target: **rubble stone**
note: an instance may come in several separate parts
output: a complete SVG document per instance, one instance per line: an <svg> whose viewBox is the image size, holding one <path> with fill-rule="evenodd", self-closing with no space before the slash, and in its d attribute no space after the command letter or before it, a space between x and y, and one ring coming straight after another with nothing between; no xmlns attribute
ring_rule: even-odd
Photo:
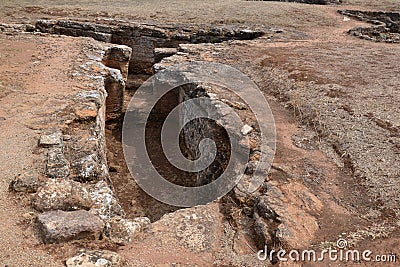
<svg viewBox="0 0 400 267"><path fill-rule="evenodd" d="M74 181L61 179L57 179L48 181L45 185L38 190L33 199L33 205L36 210L40 211L59 210L69 211L71 210L85 209L89 210L92 205L92 201L90 196L87 190L79 183Z"/></svg>
<svg viewBox="0 0 400 267"><path fill-rule="evenodd" d="M111 241L117 244L126 245L132 242L135 233L142 231L150 226L151 223L149 219L145 217L138 218L133 220L125 219L119 216L117 216L110 219L106 224L105 232L105 236Z"/></svg>
<svg viewBox="0 0 400 267"><path fill-rule="evenodd" d="M11 181L10 185L10 189L19 192L33 193L37 191L38 187L40 186L40 182L38 176L35 172L31 171L27 171L29 172L19 174Z"/></svg>
<svg viewBox="0 0 400 267"><path fill-rule="evenodd" d="M250 133L253 129L252 127L246 124L246 125L243 126L241 130L241 133L244 135L246 135Z"/></svg>
<svg viewBox="0 0 400 267"><path fill-rule="evenodd" d="M39 146L41 147L45 147L58 146L62 144L62 133L58 131L47 135L44 135L40 136L39 142Z"/></svg>
<svg viewBox="0 0 400 267"><path fill-rule="evenodd" d="M115 216L119 216L124 217L125 213L115 197L111 189L105 181L100 181L89 188L90 195L93 201L93 205L90 211L91 212L97 215L104 220L108 220Z"/></svg>
<svg viewBox="0 0 400 267"><path fill-rule="evenodd" d="M96 180L98 180L102 173L101 167L98 158L96 154L93 154L86 156L79 159L73 162L72 161L72 166L74 175L73 179L82 182L86 182Z"/></svg>
<svg viewBox="0 0 400 267"><path fill-rule="evenodd" d="M118 267L123 266L123 258L115 252L104 250L82 250L79 254L73 257L69 258L66 262L66 267Z"/></svg>
<svg viewBox="0 0 400 267"><path fill-rule="evenodd" d="M38 228L44 243L57 243L74 239L80 239L84 238L93 239L98 239L100 236L104 227L104 222L97 216L85 210L71 211L67 212L58 210L56 211L51 211L38 215L37 221L38 225Z"/></svg>
<svg viewBox="0 0 400 267"><path fill-rule="evenodd" d="M47 158L47 164L46 168L47 170L47 175L51 178L64 178L68 176L70 172L69 167L69 163L65 157L62 148L58 147L49 150Z"/></svg>

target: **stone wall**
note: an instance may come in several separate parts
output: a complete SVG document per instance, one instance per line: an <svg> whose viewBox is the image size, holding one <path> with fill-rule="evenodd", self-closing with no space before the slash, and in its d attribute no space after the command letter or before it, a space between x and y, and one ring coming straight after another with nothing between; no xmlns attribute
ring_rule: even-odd
<svg viewBox="0 0 400 267"><path fill-rule="evenodd" d="M230 155L230 146L229 139L226 132L223 127L219 125L214 121L203 119L196 119L189 122L189 118L202 111L204 117L222 117L222 112L216 104L211 106L204 102L204 106L186 102L182 107L180 111L181 115L181 126L184 125L182 137L182 146L186 155L193 160L202 156L212 160L211 155L206 153L209 151L210 147L204 146L202 151L199 150L200 141L205 138L209 138L215 142L218 151L212 164L204 170L199 172L196 174L197 178L195 186L201 186L209 183L217 179L224 171L227 166ZM205 88L199 85L193 84L180 87L179 102L180 103L199 97L205 97L210 98Z"/></svg>
<svg viewBox="0 0 400 267"><path fill-rule="evenodd" d="M36 30L42 32L54 34L59 34L78 37L79 36L89 37L104 42L125 45L132 48L132 55L130 60L129 69L131 74L152 74L152 66L156 61L155 48L173 48L182 43L214 43L228 40L237 39L241 40L252 39L262 36L265 32L261 30L251 30L244 28L218 27L199 29L195 29L178 25L173 28L165 28L149 25L122 23L115 25L68 21L66 20L38 20L36 24Z"/></svg>
<svg viewBox="0 0 400 267"><path fill-rule="evenodd" d="M130 56L131 48L123 46L105 45L91 39L86 39L79 55L79 64L65 70L79 85L72 94L65 96L57 116L52 119L51 128L45 128L39 138L37 151L44 156L43 165L43 175L32 173L25 173L17 176L9 186L12 191L32 194L32 202L38 233L44 243L56 243L65 242L77 239L92 239L107 238L111 243L124 244L131 242L134 234L151 224L147 218L125 219L125 213L114 194L109 179L109 173L106 155L105 124L107 119L114 118L121 115L122 99Z"/></svg>

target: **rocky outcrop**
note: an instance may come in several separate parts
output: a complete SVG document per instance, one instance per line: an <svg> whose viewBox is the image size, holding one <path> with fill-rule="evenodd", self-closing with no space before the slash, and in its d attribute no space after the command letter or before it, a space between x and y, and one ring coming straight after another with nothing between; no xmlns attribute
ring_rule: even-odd
<svg viewBox="0 0 400 267"><path fill-rule="evenodd" d="M131 48L124 45L116 45L118 46L114 46L106 48L105 54L102 61L105 66L116 69L120 70L124 80L126 82L127 80L129 68L129 64L132 52Z"/></svg>
<svg viewBox="0 0 400 267"><path fill-rule="evenodd" d="M35 31L35 25L29 24L12 24L0 23L0 32L7 34L13 34L17 32L31 32Z"/></svg>
<svg viewBox="0 0 400 267"><path fill-rule="evenodd" d="M378 42L399 43L400 41L400 13L398 12L363 11L351 10L339 10L338 12L343 15L355 18L361 21L365 21L372 24L370 27L357 27L349 30L349 34L356 36L362 39Z"/></svg>
<svg viewBox="0 0 400 267"><path fill-rule="evenodd" d="M66 212L57 210L59 211L51 211L38 215L37 219L38 229L42 238L45 243L57 243L67 241L74 239L88 238L89 239L97 239L100 237L104 227L104 222L98 217L87 211L82 210Z"/></svg>
<svg viewBox="0 0 400 267"><path fill-rule="evenodd" d="M180 210L165 215L158 221L153 223L150 231L141 234L142 240L146 240L146 246L142 247L143 245L140 239L131 244L140 254L155 250L162 255L168 255L168 259L163 262L165 266L169 266L171 262L179 262L201 266L266 266L264 262L259 261L253 251L254 246L245 233L236 231L224 217L221 211L219 203L214 202L208 204ZM151 266L152 264L144 259L140 266Z"/></svg>
<svg viewBox="0 0 400 267"><path fill-rule="evenodd" d="M129 71L131 74L152 73L152 67L155 62L159 60L160 54L155 54L155 48L172 48L177 46L182 43L213 43L237 39L239 40L252 39L262 36L265 32L261 30L251 30L241 27L206 27L203 29L195 29L176 25L174 29L166 27L159 27L147 24L119 23L117 26L110 23L101 24L63 20L38 20L35 27L38 31L55 34L90 37L103 42L125 45L133 49L129 65ZM112 62L112 68L117 68ZM121 69L122 75L126 73Z"/></svg>
<svg viewBox="0 0 400 267"><path fill-rule="evenodd" d="M293 182L284 186L278 186L275 181L265 185L267 191L258 198L254 208L255 230L261 242L269 246L273 246L279 244L293 248L306 248L310 245L315 234L318 230L318 224L315 217L311 215L322 210L322 202L304 186L300 183Z"/></svg>

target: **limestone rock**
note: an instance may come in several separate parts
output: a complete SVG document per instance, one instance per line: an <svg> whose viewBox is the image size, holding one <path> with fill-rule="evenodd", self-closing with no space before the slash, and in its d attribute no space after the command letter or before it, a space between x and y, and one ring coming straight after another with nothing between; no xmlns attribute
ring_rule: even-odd
<svg viewBox="0 0 400 267"><path fill-rule="evenodd" d="M132 48L129 47L124 45L115 45L117 46L110 47L107 49L103 58L103 64L111 68L119 69L125 81L127 80L129 64L132 52Z"/></svg>
<svg viewBox="0 0 400 267"><path fill-rule="evenodd" d="M131 220L139 224L140 226L140 231L146 231L150 230L151 226L151 222L149 218L145 217L138 217Z"/></svg>
<svg viewBox="0 0 400 267"><path fill-rule="evenodd" d="M8 33L11 34L17 32L23 32L28 31L32 32L32 26L34 29L34 26L30 24L12 24L0 23L0 32Z"/></svg>
<svg viewBox="0 0 400 267"><path fill-rule="evenodd" d="M110 219L106 224L105 232L105 236L111 241L117 244L126 245L132 242L135 233L142 231L150 226L150 220L145 217L138 218L133 220L125 219L119 216L117 216Z"/></svg>
<svg viewBox="0 0 400 267"><path fill-rule="evenodd" d="M115 216L119 216L124 217L125 213L121 206L120 206L111 189L106 182L101 181L93 185L89 188L90 195L93 201L93 205L90 211L91 212L99 216L104 220L108 220Z"/></svg>
<svg viewBox="0 0 400 267"><path fill-rule="evenodd" d="M105 92L100 90L92 90L88 91L80 91L76 96L76 101L79 102L92 102L96 104L98 106L102 106L105 100L106 96L105 97Z"/></svg>
<svg viewBox="0 0 400 267"><path fill-rule="evenodd" d="M123 101L125 86L125 82L120 70L115 69L111 68L105 68L107 72L105 76L105 86L108 96L106 99L106 111L107 109L106 119L114 119L120 117L122 113L123 105Z"/></svg>
<svg viewBox="0 0 400 267"><path fill-rule="evenodd" d="M259 185L258 187L256 182L255 184L253 180L255 178L250 175L243 175L233 190L235 197L238 200L242 203L249 203L249 200L252 204L251 198L252 200L260 195L259 189Z"/></svg>
<svg viewBox="0 0 400 267"><path fill-rule="evenodd" d="M260 197L259 196L259 200L257 204L256 209L257 213L263 218L267 220L274 221L279 221L278 216L270 202L268 196L264 195ZM282 203L281 198L281 192L277 190L277 195L276 193L275 197L279 196L278 197L274 202L275 206L278 207L284 207L284 203ZM275 203L279 203L277 204L275 204ZM273 190L275 189L270 189Z"/></svg>
<svg viewBox="0 0 400 267"><path fill-rule="evenodd" d="M58 210L59 211L51 211L38 215L37 222L39 231L44 243L55 243L77 239L87 238L90 239L97 239L99 238L104 227L104 222L97 216L87 211L82 210L66 212Z"/></svg>
<svg viewBox="0 0 400 267"><path fill-rule="evenodd" d="M96 180L98 180L100 176L101 178L102 172L100 161L98 155L94 154L90 154L90 155L85 156L76 160L72 162L72 165L73 179L80 182L86 182Z"/></svg>
<svg viewBox="0 0 400 267"><path fill-rule="evenodd" d="M156 48L154 49L155 57L155 62L159 62L164 58L171 56L177 53L177 49L175 48Z"/></svg>
<svg viewBox="0 0 400 267"><path fill-rule="evenodd" d="M123 260L121 256L114 252L105 250L99 251L101 250L82 250L79 254L71 258L66 261L66 266L69 267L118 267L122 266Z"/></svg>
<svg viewBox="0 0 400 267"><path fill-rule="evenodd" d="M95 121L98 114L98 109L95 103L93 102L88 102L86 103L80 103L75 109L75 113L77 117L80 121Z"/></svg>
<svg viewBox="0 0 400 267"><path fill-rule="evenodd" d="M19 192L33 193L37 191L38 187L40 186L40 182L38 176L35 172L31 171L22 174L18 174L10 184L10 189Z"/></svg>
<svg viewBox="0 0 400 267"><path fill-rule="evenodd" d="M46 164L47 175L52 178L64 178L68 176L70 172L69 165L69 163L65 157L62 148L58 147L57 147L50 150L49 151L47 157L47 166Z"/></svg>
<svg viewBox="0 0 400 267"><path fill-rule="evenodd" d="M252 127L246 124L242 127L241 132L244 136L245 135L249 134L253 129Z"/></svg>
<svg viewBox="0 0 400 267"><path fill-rule="evenodd" d="M60 210L68 211L72 210L85 209L89 209L92 205L92 201L90 196L87 190L79 183L74 181L61 179L57 179L55 180L51 180L38 190L33 199L33 205L35 209L39 211Z"/></svg>
<svg viewBox="0 0 400 267"><path fill-rule="evenodd" d="M253 218L257 218L255 230L263 234L267 242L271 238L268 233L275 233L273 239L277 238L281 243L291 247L308 247L311 243L315 234L318 230L318 225L317 220L312 214L322 209L322 203L310 190L301 183L297 181L292 181L289 183L277 186L277 182L269 182L265 193L259 197L254 209L255 213ZM271 230L265 231L266 226L275 228ZM261 222L264 221L265 225Z"/></svg>
<svg viewBox="0 0 400 267"><path fill-rule="evenodd" d="M194 252L199 252L210 251L213 249L213 245L217 243L222 226L221 223L221 216L217 204L209 204L211 205L199 206L189 209L182 209L170 214L166 214L158 221L152 225L152 231L156 231L160 228L163 232L162 237L169 242L176 242L178 239L180 245Z"/></svg>
<svg viewBox="0 0 400 267"><path fill-rule="evenodd" d="M58 146L62 144L62 133L59 131L46 135L42 135L39 140L39 146L41 147L45 147Z"/></svg>
<svg viewBox="0 0 400 267"><path fill-rule="evenodd" d="M264 244L264 245L268 244L268 245L272 243L273 239L270 232L271 232L273 228L266 223L258 214L254 214L255 221L254 222L254 230L256 235L257 243L260 244Z"/></svg>

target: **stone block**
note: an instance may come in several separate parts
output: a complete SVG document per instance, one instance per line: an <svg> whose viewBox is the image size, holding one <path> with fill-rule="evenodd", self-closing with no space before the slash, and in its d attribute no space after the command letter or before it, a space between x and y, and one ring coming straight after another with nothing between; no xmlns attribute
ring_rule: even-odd
<svg viewBox="0 0 400 267"><path fill-rule="evenodd" d="M66 267L119 267L123 266L123 258L115 252L104 250L82 250L79 254L73 257L69 258L66 262Z"/></svg>
<svg viewBox="0 0 400 267"><path fill-rule="evenodd" d="M45 147L58 146L62 145L62 133L59 131L46 135L44 135L40 136L39 142L39 146L41 147Z"/></svg>
<svg viewBox="0 0 400 267"><path fill-rule="evenodd" d="M72 210L85 209L89 210L92 205L92 201L90 196L87 190L79 183L74 181L61 179L49 180L43 187L41 187L35 195L33 199L33 205L36 210L40 211L59 210L69 211Z"/></svg>
<svg viewBox="0 0 400 267"><path fill-rule="evenodd" d="M70 172L69 166L69 162L67 160L64 155L63 150L61 147L55 147L57 148L50 149L47 156L47 163L46 167L47 175L51 178L64 178L68 176Z"/></svg>
<svg viewBox="0 0 400 267"><path fill-rule="evenodd" d="M111 241L117 244L124 245L131 243L134 237L135 233L139 232L149 227L151 223L149 219L144 217L131 220L122 218L122 217L117 216L110 219L106 224L105 232L105 236Z"/></svg>
<svg viewBox="0 0 400 267"><path fill-rule="evenodd" d="M10 189L17 192L21 192L32 193L36 192L40 185L39 177L38 177L37 173L36 173L32 171L28 171L28 172L20 174L19 174L11 181L10 185Z"/></svg>
<svg viewBox="0 0 400 267"><path fill-rule="evenodd" d="M87 211L82 210L65 212L60 210L56 211L51 211L38 215L37 222L39 231L44 243L57 243L77 239L87 238L88 239L98 239L100 236L104 227L104 222L97 216Z"/></svg>
<svg viewBox="0 0 400 267"><path fill-rule="evenodd" d="M129 47L124 45L118 45L116 46L110 47L107 49L103 58L103 64L108 67L113 68L120 70L125 82L127 81L129 65L129 63L131 56L132 52L132 48Z"/></svg>

